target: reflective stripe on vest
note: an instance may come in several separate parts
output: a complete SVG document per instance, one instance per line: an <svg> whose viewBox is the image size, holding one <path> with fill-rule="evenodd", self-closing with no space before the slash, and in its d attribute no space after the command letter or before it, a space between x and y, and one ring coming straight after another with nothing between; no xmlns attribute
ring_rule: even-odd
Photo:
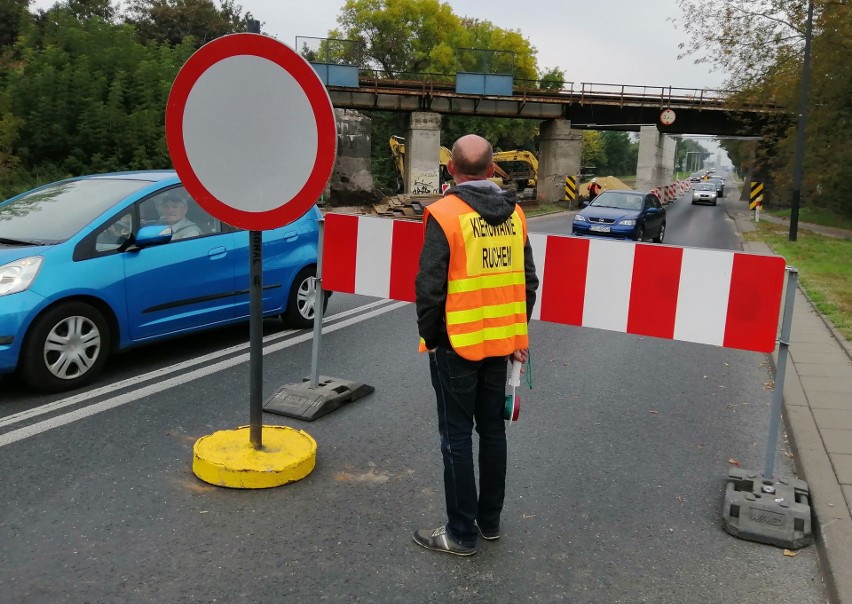
<svg viewBox="0 0 852 604"><path fill-rule="evenodd" d="M424 225L430 216L438 222L447 238L450 250L445 321L451 345L460 356L470 360L480 360L487 357L508 355L515 350L528 347L524 258L524 245L528 234L524 213L518 206L507 221L499 225L490 225L467 204L455 195L450 195L425 208Z"/></svg>

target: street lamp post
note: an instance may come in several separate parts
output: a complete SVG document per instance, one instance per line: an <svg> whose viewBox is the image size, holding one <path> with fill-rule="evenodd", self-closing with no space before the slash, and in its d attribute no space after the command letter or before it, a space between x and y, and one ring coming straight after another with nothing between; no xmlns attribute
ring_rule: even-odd
<svg viewBox="0 0 852 604"><path fill-rule="evenodd" d="M791 210L789 233L788 237L789 241L797 241L798 222L801 193L803 170L804 136L805 131L810 69L810 55L812 31L813 1L809 0L805 36L805 42L799 102L799 108L795 148L795 153Z"/></svg>

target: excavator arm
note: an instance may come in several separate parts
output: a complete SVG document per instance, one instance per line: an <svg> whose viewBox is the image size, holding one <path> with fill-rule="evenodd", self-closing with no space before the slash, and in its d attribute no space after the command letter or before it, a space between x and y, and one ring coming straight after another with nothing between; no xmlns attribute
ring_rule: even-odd
<svg viewBox="0 0 852 604"><path fill-rule="evenodd" d="M389 139L389 144L394 162L401 179L404 179L405 165L405 147L404 138L394 135ZM452 157L452 153L450 149L442 145L439 149L440 183L449 182L452 178L448 171L447 166ZM494 176L491 180L503 188L505 182L509 182L509 174L500 166L496 162L493 164L494 170Z"/></svg>
<svg viewBox="0 0 852 604"><path fill-rule="evenodd" d="M529 188L531 188L534 194L537 184L539 164L537 158L532 152L525 150L511 150L505 151L495 152L493 156L494 162L499 165L507 175L504 179L517 184L519 191Z"/></svg>

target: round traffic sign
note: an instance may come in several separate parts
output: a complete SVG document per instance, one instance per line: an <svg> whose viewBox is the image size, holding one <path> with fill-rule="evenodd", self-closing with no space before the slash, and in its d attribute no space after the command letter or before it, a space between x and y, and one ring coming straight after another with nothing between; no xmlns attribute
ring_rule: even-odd
<svg viewBox="0 0 852 604"><path fill-rule="evenodd" d="M335 158L337 138L334 111L326 88L309 63L284 43L259 34L240 33L220 37L200 48L184 64L172 85L166 110L166 136L169 152L177 173L190 195L213 216L230 224L250 230L268 230L289 224L305 213L321 195L331 174Z"/></svg>
<svg viewBox="0 0 852 604"><path fill-rule="evenodd" d="M664 125L670 125L674 123L676 118L676 113L670 108L665 108L661 113L659 118L661 123Z"/></svg>

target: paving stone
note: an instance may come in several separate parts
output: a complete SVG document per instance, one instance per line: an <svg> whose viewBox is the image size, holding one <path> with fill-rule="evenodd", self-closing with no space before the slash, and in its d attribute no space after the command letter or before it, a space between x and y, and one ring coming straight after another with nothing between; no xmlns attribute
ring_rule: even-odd
<svg viewBox="0 0 852 604"><path fill-rule="evenodd" d="M852 455L852 430L821 429L821 433L825 443L827 451L831 453L847 454Z"/></svg>
<svg viewBox="0 0 852 604"><path fill-rule="evenodd" d="M820 430L827 429L835 429L852 430L852 410L846 409L828 409L814 408L812 411L817 425Z"/></svg>
<svg viewBox="0 0 852 604"><path fill-rule="evenodd" d="M830 454L830 458L833 465L839 481L841 485L848 486L852 486L852 455L834 454Z"/></svg>

